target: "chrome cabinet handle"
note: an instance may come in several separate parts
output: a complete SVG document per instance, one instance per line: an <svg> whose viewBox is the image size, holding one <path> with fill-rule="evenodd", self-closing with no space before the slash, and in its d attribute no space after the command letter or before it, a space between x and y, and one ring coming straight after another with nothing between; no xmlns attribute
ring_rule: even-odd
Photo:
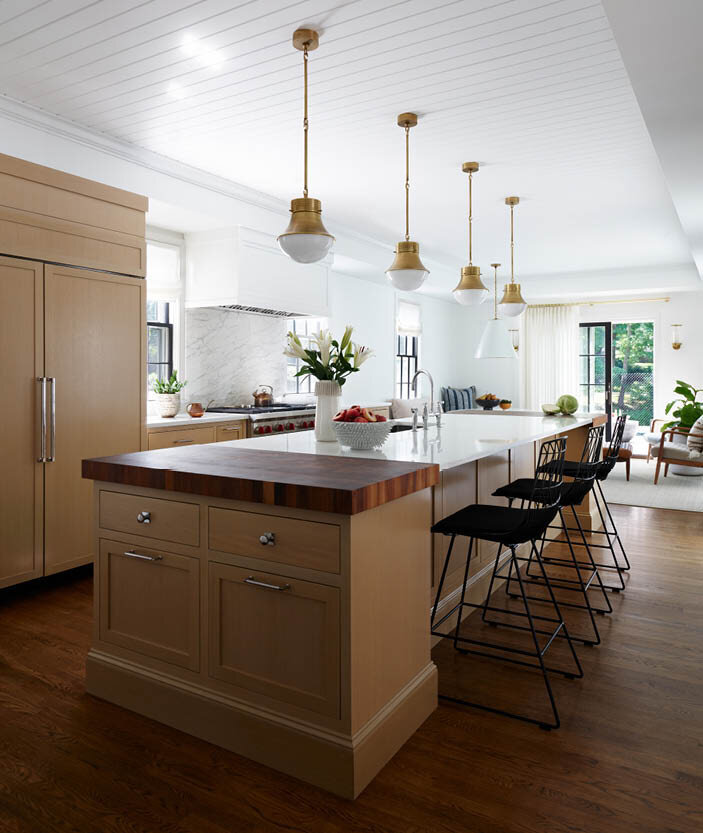
<svg viewBox="0 0 703 833"><path fill-rule="evenodd" d="M163 560L163 556L159 555L153 556L142 554L132 551L126 551L122 554L127 557L142 560L153 562Z"/></svg>
<svg viewBox="0 0 703 833"><path fill-rule="evenodd" d="M151 524L151 515L149 511L145 511L137 513L137 522L141 524Z"/></svg>
<svg viewBox="0 0 703 833"><path fill-rule="evenodd" d="M275 533L271 532L266 532L260 536L259 539L260 544L264 546L275 546L276 540Z"/></svg>
<svg viewBox="0 0 703 833"><path fill-rule="evenodd" d="M242 580L246 583L250 585L272 590L281 591L291 590L291 585L286 583L281 585L272 584L256 580L252 575Z"/></svg>
<svg viewBox="0 0 703 833"><path fill-rule="evenodd" d="M173 444L187 444L192 443L195 441L191 439L181 439L179 440L175 440L174 439Z"/></svg>
<svg viewBox="0 0 703 833"><path fill-rule="evenodd" d="M40 455L37 460L38 462L43 463L47 462L46 451L46 439L47 417L46 411L47 397L47 390L46 385L47 381L47 377L37 377L36 381L41 384L41 418Z"/></svg>
<svg viewBox="0 0 703 833"><path fill-rule="evenodd" d="M231 432L235 431L239 432L241 429L238 427L223 427L220 429L224 432Z"/></svg>
<svg viewBox="0 0 703 833"><path fill-rule="evenodd" d="M46 462L54 462L56 458L56 378L50 376L48 380L51 384L51 427L50 431L51 443L51 449Z"/></svg>

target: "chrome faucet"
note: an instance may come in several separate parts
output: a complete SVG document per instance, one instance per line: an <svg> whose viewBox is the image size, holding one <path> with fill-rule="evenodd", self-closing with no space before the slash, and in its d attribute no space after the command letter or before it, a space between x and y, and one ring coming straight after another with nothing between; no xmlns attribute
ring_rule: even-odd
<svg viewBox="0 0 703 833"><path fill-rule="evenodd" d="M419 369L414 375L411 384L412 389L414 394L417 394L417 380L420 375L424 375L428 378L430 385L430 391L429 416L436 416L437 427L441 427L441 409L437 408L435 411L436 405L434 398L434 383L432 375L427 370ZM428 423L425 419L423 428L427 428Z"/></svg>

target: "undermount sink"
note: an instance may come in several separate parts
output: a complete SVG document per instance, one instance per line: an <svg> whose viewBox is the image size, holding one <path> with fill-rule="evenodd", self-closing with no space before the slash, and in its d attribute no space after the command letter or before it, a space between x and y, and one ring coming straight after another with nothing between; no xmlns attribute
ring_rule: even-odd
<svg viewBox="0 0 703 833"><path fill-rule="evenodd" d="M390 433L396 433L398 432L412 430L412 426L404 424L395 424L391 429Z"/></svg>

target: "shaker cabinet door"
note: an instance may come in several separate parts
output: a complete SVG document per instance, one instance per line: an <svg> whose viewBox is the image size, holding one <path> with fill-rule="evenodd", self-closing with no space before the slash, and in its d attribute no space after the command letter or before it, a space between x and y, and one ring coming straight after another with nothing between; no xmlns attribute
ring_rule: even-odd
<svg viewBox="0 0 703 833"><path fill-rule="evenodd" d="M199 671L199 638L200 634L199 593L199 559L173 554L157 548L146 548L118 541L101 540L98 569L100 602L99 635L101 640L165 662L195 671Z"/></svg>
<svg viewBox="0 0 703 833"><path fill-rule="evenodd" d="M41 455L41 383L36 380L43 376L43 264L0 257L0 386L2 401L0 420L3 476L0 480L0 587L42 575L43 527L43 464L38 461Z"/></svg>
<svg viewBox="0 0 703 833"><path fill-rule="evenodd" d="M317 713L338 717L340 710L340 607L338 588L218 563L209 562L209 675L229 683L254 695L260 694Z"/></svg>
<svg viewBox="0 0 703 833"><path fill-rule="evenodd" d="M49 574L91 561L94 553L92 482L81 477L82 459L137 451L141 449L145 394L145 288L143 280L77 269L45 265L45 373L50 379L50 399L55 400L50 436L50 455L54 460L46 464L45 573Z"/></svg>

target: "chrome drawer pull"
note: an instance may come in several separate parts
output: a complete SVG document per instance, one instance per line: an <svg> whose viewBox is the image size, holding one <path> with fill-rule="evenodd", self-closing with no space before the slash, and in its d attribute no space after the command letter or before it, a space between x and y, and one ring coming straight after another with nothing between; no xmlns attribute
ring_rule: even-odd
<svg viewBox="0 0 703 833"><path fill-rule="evenodd" d="M47 401L47 377L37 377L36 381L41 384L41 425L40 446L41 444L40 456L37 461L41 463L48 462L46 454L46 445L47 413L46 409Z"/></svg>
<svg viewBox="0 0 703 833"><path fill-rule="evenodd" d="M243 578L244 583L255 586L278 591L285 591L291 589L291 585L286 583L287 584L277 585L259 581L254 579L252 575L244 579Z"/></svg>
<svg viewBox="0 0 703 833"><path fill-rule="evenodd" d="M122 554L127 557L154 562L162 560L164 558L161 555L153 556L142 554L132 551L126 551Z"/></svg>
<svg viewBox="0 0 703 833"><path fill-rule="evenodd" d="M260 536L259 539L260 544L264 546L275 546L276 540L275 533L271 532L266 532Z"/></svg>
<svg viewBox="0 0 703 833"><path fill-rule="evenodd" d="M192 439L181 439L179 440L175 440L174 439L173 444L187 444L192 443L195 441Z"/></svg>
<svg viewBox="0 0 703 833"><path fill-rule="evenodd" d="M241 430L239 427L222 427L221 429L223 432L228 431L226 432L237 431L237 432Z"/></svg>
<svg viewBox="0 0 703 833"><path fill-rule="evenodd" d="M163 555L143 555L139 552L134 552L134 550L128 550L121 555L125 555L129 558L137 558L143 561L163 561Z"/></svg>
<svg viewBox="0 0 703 833"><path fill-rule="evenodd" d="M137 513L137 522L141 524L151 524L151 516L149 511L145 511Z"/></svg>

